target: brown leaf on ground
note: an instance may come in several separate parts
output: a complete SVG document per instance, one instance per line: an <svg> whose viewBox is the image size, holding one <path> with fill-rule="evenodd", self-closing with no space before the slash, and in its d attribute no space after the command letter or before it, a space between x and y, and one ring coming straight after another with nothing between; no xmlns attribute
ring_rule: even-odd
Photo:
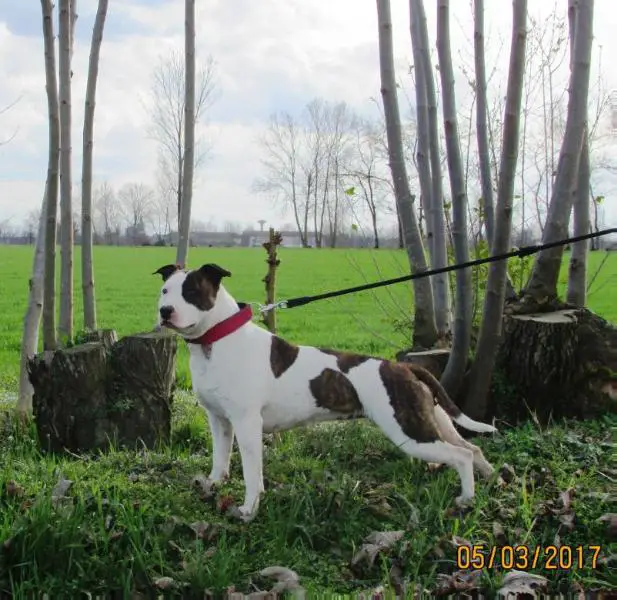
<svg viewBox="0 0 617 600"><path fill-rule="evenodd" d="M498 522L494 521L492 525L493 536L494 536L497 545L502 546L507 545L507 537L505 534L503 526Z"/></svg>
<svg viewBox="0 0 617 600"><path fill-rule="evenodd" d="M533 598L537 598L540 593L546 593L548 580L541 576L517 570L512 570L507 573L502 582L502 586L497 592L497 598L500 600L517 600L524 596L529 595Z"/></svg>
<svg viewBox="0 0 617 600"><path fill-rule="evenodd" d="M12 498L21 498L24 494L24 488L18 484L14 480L10 480L6 482L4 487L4 491L7 497Z"/></svg>
<svg viewBox="0 0 617 600"><path fill-rule="evenodd" d="M433 593L438 596L445 595L449 595L457 593L480 589L481 582L482 570L462 570L449 574L437 574L437 585Z"/></svg>
<svg viewBox="0 0 617 600"><path fill-rule="evenodd" d="M516 474L512 466L506 463L504 463L501 468L499 472L500 476L506 483L510 483L516 478Z"/></svg>
<svg viewBox="0 0 617 600"><path fill-rule="evenodd" d="M351 561L352 566L364 559L368 562L369 566L373 566L376 556L380 553L388 550L404 536L404 530L390 531L381 532L373 531L366 537L359 551L354 556Z"/></svg>
<svg viewBox="0 0 617 600"><path fill-rule="evenodd" d="M607 534L610 540L614 540L617 539L617 513L607 513L603 515L597 520L600 522L606 523L606 528Z"/></svg>
<svg viewBox="0 0 617 600"><path fill-rule="evenodd" d="M70 488L73 484L73 481L60 477L58 481L54 487L52 491L51 496L52 505L56 507L62 504L66 504L69 499L66 494Z"/></svg>
<svg viewBox="0 0 617 600"><path fill-rule="evenodd" d="M275 594L275 595L285 591L292 592L298 598L304 598L305 594L305 590L300 584L298 574L294 571L285 567L279 566L271 566L260 571L260 576L272 578L277 581L269 593Z"/></svg>
<svg viewBox="0 0 617 600"><path fill-rule="evenodd" d="M160 577L155 579L153 583L154 583L155 587L161 590L170 590L176 587L176 583L174 579L170 577Z"/></svg>

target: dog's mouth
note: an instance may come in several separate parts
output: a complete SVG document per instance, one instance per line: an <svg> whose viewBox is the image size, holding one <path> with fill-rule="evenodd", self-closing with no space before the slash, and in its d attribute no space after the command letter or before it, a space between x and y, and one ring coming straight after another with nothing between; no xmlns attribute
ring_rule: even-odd
<svg viewBox="0 0 617 600"><path fill-rule="evenodd" d="M180 327L175 324L170 320L166 319L162 319L160 322L160 326L175 330L176 331L181 331L193 328L196 324L192 324L185 327Z"/></svg>

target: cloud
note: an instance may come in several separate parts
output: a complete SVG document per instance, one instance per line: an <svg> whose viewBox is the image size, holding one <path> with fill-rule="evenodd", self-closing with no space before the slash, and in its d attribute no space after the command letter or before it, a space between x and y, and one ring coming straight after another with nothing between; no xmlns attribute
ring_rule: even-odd
<svg viewBox="0 0 617 600"><path fill-rule="evenodd" d="M194 200L194 218L201 220L236 220L245 223L262 218L278 224L285 220L266 199L251 193L251 183L260 171L259 148L255 142L271 113L282 109L298 115L307 102L318 96L334 101L345 101L358 111L375 111L371 98L379 99L379 72L375 2L354 0L213 0L197 4L197 58L203 62L211 54L216 62L219 96L203 131L213 143L211 157L198 177ZM183 50L184 3L180 0L114 0L110 5L102 48L95 120L94 170L97 181L106 180L116 187L130 181L154 183L157 165L157 144L148 137L150 76L159 58L173 48ZM0 115L0 140L18 130L14 141L0 148L0 214L14 214L17 220L41 203L47 164L47 109L39 3L0 0L0 74L4 85L0 86L0 107L21 99L9 112ZM73 183L79 187L83 109L91 31L96 9L96 0L80 0L73 70ZM395 52L399 79L407 86L406 93L414 98L407 72L411 54L408 24L408 2L392 0ZM472 67L472 30L469 2L452 3L452 46L456 61L462 58ZM509 46L510 10L496 2L487 4L487 25L492 39L504 42L500 64L506 65ZM610 0L597 0L596 37L606 56L612 56L617 48L607 15L616 13ZM427 1L429 31L435 31L435 6ZM458 81L463 95L466 83ZM403 113L408 109L401 98Z"/></svg>

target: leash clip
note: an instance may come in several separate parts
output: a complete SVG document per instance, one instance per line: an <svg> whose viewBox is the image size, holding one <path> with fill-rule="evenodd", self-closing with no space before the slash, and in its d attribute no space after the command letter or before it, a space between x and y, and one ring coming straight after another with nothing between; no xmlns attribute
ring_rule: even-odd
<svg viewBox="0 0 617 600"><path fill-rule="evenodd" d="M256 303L259 311L263 314L267 313L276 308L287 308L287 301L282 300L278 302L265 305L263 305Z"/></svg>

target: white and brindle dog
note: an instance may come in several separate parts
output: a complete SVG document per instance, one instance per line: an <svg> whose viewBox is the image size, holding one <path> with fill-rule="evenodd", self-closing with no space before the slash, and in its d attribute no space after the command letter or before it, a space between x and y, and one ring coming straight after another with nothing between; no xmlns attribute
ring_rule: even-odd
<svg viewBox="0 0 617 600"><path fill-rule="evenodd" d="M410 456L448 465L456 469L460 477L462 491L456 500L459 505L467 503L474 497L473 466L486 478L494 472L479 448L462 438L451 421L475 432L494 432L493 426L470 419L453 403L437 379L422 367L359 355L291 344L251 322L251 309L236 302L221 283L221 279L232 274L217 265L207 264L196 270L185 271L172 264L156 270L164 280L158 305L161 326L175 330L188 342L193 386L197 396L207 413L213 441L213 463L207 484L213 485L228 477L234 434L240 450L245 488L244 505L234 508L234 514L245 521L251 520L257 512L261 495L264 491L262 434L328 420L368 417L378 425L394 444Z"/></svg>

